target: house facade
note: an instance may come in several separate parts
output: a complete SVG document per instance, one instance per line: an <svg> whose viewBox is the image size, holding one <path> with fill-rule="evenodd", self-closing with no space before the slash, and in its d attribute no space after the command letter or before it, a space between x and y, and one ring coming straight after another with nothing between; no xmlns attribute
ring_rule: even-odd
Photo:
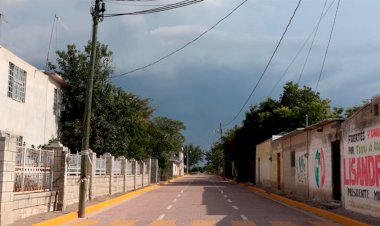
<svg viewBox="0 0 380 226"><path fill-rule="evenodd" d="M18 145L25 144L27 147L47 144L49 140L53 139L58 137L59 121L61 110L62 89L65 84L64 80L58 75L54 73L47 73L34 67L2 46L0 46L0 133L16 135L18 138Z"/></svg>
<svg viewBox="0 0 380 226"><path fill-rule="evenodd" d="M345 208L351 210L365 214L369 214L380 218L380 116L379 112L380 98L379 96L362 107L342 124L341 159L342 191L342 197Z"/></svg>
<svg viewBox="0 0 380 226"><path fill-rule="evenodd" d="M310 199L321 202L337 200L341 200L340 153L340 126L343 120L341 119L328 119L319 123L284 134L276 139L272 138L256 146L256 163L258 166L258 177L256 182L260 185L265 186L269 185L272 189L280 191L292 196L304 199Z"/></svg>
<svg viewBox="0 0 380 226"><path fill-rule="evenodd" d="M276 153L274 158L273 159L272 149L273 151L276 139L280 138L282 136L271 136L273 137L263 142L256 146L256 184L262 186L266 187L270 187L274 186L274 182L276 182L277 173L276 169L272 166L276 166L276 163L273 164L272 165L273 161L277 162L276 155Z"/></svg>

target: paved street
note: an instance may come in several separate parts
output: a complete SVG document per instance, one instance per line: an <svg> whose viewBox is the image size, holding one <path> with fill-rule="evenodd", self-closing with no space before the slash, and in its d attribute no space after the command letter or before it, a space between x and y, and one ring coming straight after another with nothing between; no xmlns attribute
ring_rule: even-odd
<svg viewBox="0 0 380 226"><path fill-rule="evenodd" d="M135 197L96 213L88 215L86 219L78 219L65 224L70 226L83 225L106 225L113 226L120 225L129 226L136 225L169 226L173 225L194 226L227 225L240 226L269 225L287 226L298 225L313 225L315 226L338 225L332 222L294 208L286 206L275 201L264 197L244 187L224 181L218 177L207 175L192 175L177 180L167 185Z"/></svg>

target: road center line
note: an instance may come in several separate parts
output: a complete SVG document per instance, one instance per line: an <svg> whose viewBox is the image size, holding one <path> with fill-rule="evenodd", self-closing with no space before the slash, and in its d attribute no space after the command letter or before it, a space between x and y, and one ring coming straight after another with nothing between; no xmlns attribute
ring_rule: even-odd
<svg viewBox="0 0 380 226"><path fill-rule="evenodd" d="M249 219L244 215L240 215L240 217L245 221Z"/></svg>
<svg viewBox="0 0 380 226"><path fill-rule="evenodd" d="M178 198L181 197L181 194L178 194L177 196Z"/></svg>
<svg viewBox="0 0 380 226"><path fill-rule="evenodd" d="M178 199L174 199L173 202L176 202L177 200Z"/></svg>
<svg viewBox="0 0 380 226"><path fill-rule="evenodd" d="M171 209L172 207L172 205L169 205L167 208L167 210Z"/></svg>
<svg viewBox="0 0 380 226"><path fill-rule="evenodd" d="M236 206L231 206L236 210L238 210L238 207Z"/></svg>
<svg viewBox="0 0 380 226"><path fill-rule="evenodd" d="M183 193L185 191L183 190L182 189L180 193Z"/></svg>
<svg viewBox="0 0 380 226"><path fill-rule="evenodd" d="M227 201L231 203L233 201L229 199Z"/></svg>
<svg viewBox="0 0 380 226"><path fill-rule="evenodd" d="M165 214L161 214L158 218L157 220L162 220L165 216Z"/></svg>
<svg viewBox="0 0 380 226"><path fill-rule="evenodd" d="M227 198L229 196L225 195L224 194L224 198Z"/></svg>

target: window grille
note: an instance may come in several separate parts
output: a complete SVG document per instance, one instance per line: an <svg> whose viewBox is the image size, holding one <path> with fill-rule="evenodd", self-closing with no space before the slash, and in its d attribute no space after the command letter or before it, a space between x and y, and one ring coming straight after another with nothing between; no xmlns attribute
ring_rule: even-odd
<svg viewBox="0 0 380 226"><path fill-rule="evenodd" d="M97 158L96 161L96 175L106 175L106 159L101 157L102 158Z"/></svg>
<svg viewBox="0 0 380 226"><path fill-rule="evenodd" d="M52 190L53 172L52 168L53 166L54 156L54 152L46 150L31 149L23 147L18 147L17 149L15 167L15 171L14 192L39 191Z"/></svg>
<svg viewBox="0 0 380 226"><path fill-rule="evenodd" d="M114 175L121 175L121 161L120 159L116 159L114 162L114 168L113 172L114 170Z"/></svg>
<svg viewBox="0 0 380 226"><path fill-rule="evenodd" d="M54 91L54 98L53 111L54 115L58 116L59 117L61 116L62 106L62 96L63 98L62 90L60 89L55 88Z"/></svg>
<svg viewBox="0 0 380 226"><path fill-rule="evenodd" d="M24 137L21 136L17 137L16 143L17 147L22 147L23 145L23 138Z"/></svg>
<svg viewBox="0 0 380 226"><path fill-rule="evenodd" d="M148 165L146 163L144 169L144 174L148 174Z"/></svg>
<svg viewBox="0 0 380 226"><path fill-rule="evenodd" d="M26 80L26 72L15 65L13 63L9 62L9 72L8 93L8 97L20 102L25 103Z"/></svg>
<svg viewBox="0 0 380 226"><path fill-rule="evenodd" d="M133 175L132 161L127 161L127 175Z"/></svg>
<svg viewBox="0 0 380 226"><path fill-rule="evenodd" d="M69 154L68 158L68 162L67 175L80 175L81 167L81 155L77 153L75 154Z"/></svg>
<svg viewBox="0 0 380 226"><path fill-rule="evenodd" d="M141 164L137 162L136 163L136 174L139 175L141 174Z"/></svg>

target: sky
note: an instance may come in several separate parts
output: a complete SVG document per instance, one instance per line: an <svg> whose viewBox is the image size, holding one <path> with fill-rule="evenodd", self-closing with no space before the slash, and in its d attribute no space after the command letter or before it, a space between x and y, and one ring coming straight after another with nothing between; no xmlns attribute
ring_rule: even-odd
<svg viewBox="0 0 380 226"><path fill-rule="evenodd" d="M281 43L268 68L247 104L233 122L229 123L237 114L256 85L276 47L297 5L299 0L248 0L232 14L207 33L183 49L154 65L127 75L115 78L111 81L117 86L142 97L151 99L151 105L157 109L154 115L169 117L183 122L187 128L183 133L187 143L198 145L207 150L213 142L218 140L220 122L224 132L235 125L240 125L249 106L259 103L268 97L278 99L285 83L292 81L315 89L317 85L321 97L330 99L332 107L351 107L380 93L380 0L341 0L339 6L329 47L322 71L322 66L337 7L338 0L328 0L324 8L324 0L303 0L300 5ZM115 76L151 63L180 48L210 28L245 0L206 0L196 4L164 12L142 15L105 18L99 25L98 40L108 45L114 54ZM55 50L65 50L68 44L76 44L81 50L91 37L92 24L90 10L93 0L0 0L0 12L3 16L0 25L0 44L31 64L39 68L44 68L46 61L55 14L59 18L52 35L49 60L55 62ZM119 13L140 11L179 1L168 0L115 1L105 0L107 13ZM320 24L313 40L315 29L319 20ZM320 20L323 8L325 14ZM313 44L308 57L311 42Z"/></svg>

